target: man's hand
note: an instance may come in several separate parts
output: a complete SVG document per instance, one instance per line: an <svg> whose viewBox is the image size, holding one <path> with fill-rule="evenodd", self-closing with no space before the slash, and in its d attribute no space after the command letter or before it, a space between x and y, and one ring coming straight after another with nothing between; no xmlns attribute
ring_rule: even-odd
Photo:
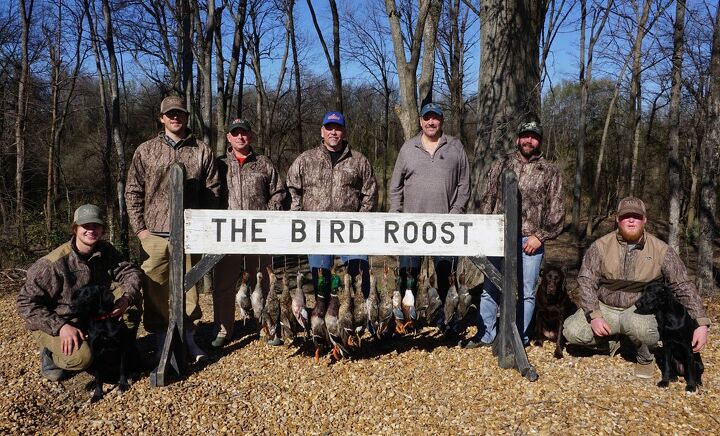
<svg viewBox="0 0 720 436"><path fill-rule="evenodd" d="M127 310L129 306L129 302L128 298L123 295L116 301L111 314L112 317L118 317L123 315Z"/></svg>
<svg viewBox="0 0 720 436"><path fill-rule="evenodd" d="M594 334L599 337L603 337L612 334L611 328L610 328L609 324L605 321L603 317L598 317L591 320L590 324Z"/></svg>
<svg viewBox="0 0 720 436"><path fill-rule="evenodd" d="M83 332L70 324L64 324L61 328L59 334L61 341L61 349L63 353L68 356L72 354L76 350L80 348L82 342L85 338Z"/></svg>
<svg viewBox="0 0 720 436"><path fill-rule="evenodd" d="M693 352L700 352L705 346L707 342L708 330L708 326L700 326L694 330L692 340Z"/></svg>
<svg viewBox="0 0 720 436"><path fill-rule="evenodd" d="M527 239L525 244L523 244L522 249L524 253L528 255L532 255L542 246L542 242L534 235L530 235Z"/></svg>
<svg viewBox="0 0 720 436"><path fill-rule="evenodd" d="M137 233L138 238L141 240L145 239L146 237L150 235L150 234L149 230L145 229Z"/></svg>

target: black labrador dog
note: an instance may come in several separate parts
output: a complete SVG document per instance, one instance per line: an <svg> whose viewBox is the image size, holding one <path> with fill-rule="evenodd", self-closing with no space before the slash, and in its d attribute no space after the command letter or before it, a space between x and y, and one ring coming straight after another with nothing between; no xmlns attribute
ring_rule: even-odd
<svg viewBox="0 0 720 436"><path fill-rule="evenodd" d="M129 370L129 360L132 354L136 349L133 335L121 317L110 317L114 304L114 296L108 288L101 286L85 286L74 291L71 301L71 307L73 312L78 319L79 328L84 332L93 356L91 371L95 378L95 389L91 401L95 402L103 398L103 392L102 387L103 381L116 382L121 393L129 388L128 376Z"/></svg>
<svg viewBox="0 0 720 436"><path fill-rule="evenodd" d="M658 328L663 347L663 360L661 364L662 378L657 385L664 388L668 386L670 381L677 381L678 375L684 376L686 383L686 391L695 392L702 383L701 379L704 369L700 354L692 351L692 339L694 330L698 327L697 321L691 318L685 307L676 299L671 289L664 284L654 283L645 287L640 298L636 301L636 313L643 314L654 314L657 320Z"/></svg>
<svg viewBox="0 0 720 436"><path fill-rule="evenodd" d="M542 271L536 299L534 328L534 345L541 346L545 339L555 341L556 347L554 353L554 358L563 358L563 348L565 344L565 339L562 331L564 320L576 311L576 306L569 297L565 288L565 277L563 271L556 266L548 265Z"/></svg>

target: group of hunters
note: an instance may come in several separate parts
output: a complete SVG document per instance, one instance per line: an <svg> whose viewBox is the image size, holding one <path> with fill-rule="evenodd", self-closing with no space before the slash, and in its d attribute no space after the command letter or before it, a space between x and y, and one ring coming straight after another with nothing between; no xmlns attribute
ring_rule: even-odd
<svg viewBox="0 0 720 436"><path fill-rule="evenodd" d="M227 127L228 152L218 159L211 148L188 131L188 112L181 97L165 97L160 106L161 133L137 147L128 172L125 195L130 223L142 246L142 267L127 262L103 236L106 226L103 210L87 203L75 210L71 239L34 263L27 272L27 280L17 296L17 310L41 348L41 375L55 382L67 376L67 372L87 369L93 360L83 332L78 328L69 302L74 290L87 285L103 285L114 291L115 301L112 316L121 316L135 333L142 318L145 330L155 335L158 350L162 348L169 320L169 203L168 170L173 163L180 162L186 169L184 208L252 210L281 210L288 194L291 211L374 212L377 207L377 184L370 161L346 141L346 120L341 112L328 112L323 118L320 144L296 157L283 181L273 161L253 149L254 133L247 119L234 119ZM633 307L645 284L663 279L699 325L693 336L693 351L701 351L706 344L710 319L681 259L671 247L645 230L647 215L643 201L629 196L619 202L616 215L617 229L594 242L585 253L579 276L579 310L565 321L564 334L569 343L614 353L618 349L617 335L625 336L636 348L638 358L633 371L640 378L651 378L655 372L653 350L659 343L658 327L654 316L636 314ZM515 151L492 164L481 198L480 214L502 213L501 174L510 169L517 175L521 201L522 284L518 292L518 329L525 345L535 305L535 293L546 241L558 237L563 229L565 215L561 172L556 164L547 160L541 150L543 131L538 119L528 119L518 127ZM460 140L443 132L444 112L437 103L427 103L419 113L420 133L403 144L396 160L389 190L390 212L464 214L471 193L469 160ZM247 272L251 281L262 271L262 287L268 287L267 266L271 266L271 256L226 255L214 268L213 297L215 337L211 345L222 348L231 339L235 317L235 292L240 273ZM476 335L458 343L463 348L487 347L495 341L499 291L489 280L485 280L479 306ZM184 341L190 360L199 361L207 356L194 340L195 327L202 316L195 287L186 293L186 328ZM316 293L319 281L328 282L334 256L312 255L307 257ZM441 302L445 300L455 258L433 257ZM419 274L421 257L400 256L398 272L402 280ZM368 256L342 256L351 276L369 274ZM441 315L435 323L443 335L457 334ZM501 258L488 259L501 269ZM186 256L188 268L196 259ZM316 298L326 298L321 289Z"/></svg>

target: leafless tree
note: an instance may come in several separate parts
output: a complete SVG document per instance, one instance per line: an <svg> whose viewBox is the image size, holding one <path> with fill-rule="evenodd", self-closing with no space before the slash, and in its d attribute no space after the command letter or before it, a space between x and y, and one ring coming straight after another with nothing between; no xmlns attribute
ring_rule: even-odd
<svg viewBox="0 0 720 436"><path fill-rule="evenodd" d="M686 0L676 0L676 9L674 27L672 65L672 83L669 114L668 172L669 190L669 215L668 224L669 228L668 243L675 251L679 253L680 218L681 187L680 180L679 135L680 125L680 105L682 81L682 61L684 46Z"/></svg>
<svg viewBox="0 0 720 436"><path fill-rule="evenodd" d="M343 95L341 71L340 46L340 29L338 9L335 0L328 0L332 16L333 28L333 55L331 57L324 37L319 25L313 5L311 0L306 0L312 19L313 23L326 58L327 63L331 73L335 90L335 110L342 112L344 111Z"/></svg>
<svg viewBox="0 0 720 436"><path fill-rule="evenodd" d="M15 124L16 162L16 175L15 179L16 191L16 213L17 235L19 243L25 242L24 207L25 196L24 185L25 155L25 130L27 111L26 99L29 92L29 53L28 49L30 28L32 24L32 19L34 0L19 0L20 17L22 25L21 42L21 61L19 67L17 87L17 106Z"/></svg>

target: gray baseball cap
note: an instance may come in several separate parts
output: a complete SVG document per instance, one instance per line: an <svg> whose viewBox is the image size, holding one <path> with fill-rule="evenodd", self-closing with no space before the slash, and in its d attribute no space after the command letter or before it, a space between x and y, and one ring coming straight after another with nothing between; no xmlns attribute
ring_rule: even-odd
<svg viewBox="0 0 720 436"><path fill-rule="evenodd" d="M74 223L78 225L82 225L90 223L96 223L105 226L104 218L104 214L100 208L94 205L90 204L84 204L76 209L74 213Z"/></svg>

